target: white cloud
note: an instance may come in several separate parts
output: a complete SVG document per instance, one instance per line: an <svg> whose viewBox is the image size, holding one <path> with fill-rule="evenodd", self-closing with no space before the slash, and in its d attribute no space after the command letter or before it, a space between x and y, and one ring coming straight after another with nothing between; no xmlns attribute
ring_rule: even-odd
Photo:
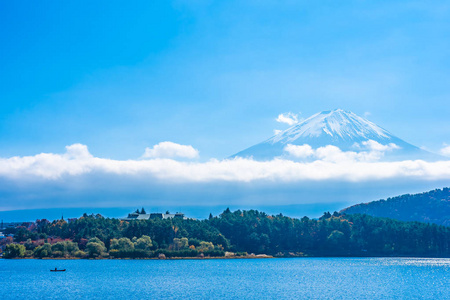
<svg viewBox="0 0 450 300"><path fill-rule="evenodd" d="M331 145L314 149L307 144L299 146L289 144L283 149L291 156L301 159L307 158L311 159L337 163L350 161L361 162L374 162L383 157L385 152L401 148L393 143L387 145L383 145L373 140L369 140L361 143L365 151L361 151L357 152L353 151L343 151L338 147ZM354 148L361 150L362 148L360 144L355 144Z"/></svg>
<svg viewBox="0 0 450 300"><path fill-rule="evenodd" d="M298 158L307 158L313 156L315 152L314 151L311 146L307 145L307 144L299 146L290 144L289 144L283 149L291 155Z"/></svg>
<svg viewBox="0 0 450 300"><path fill-rule="evenodd" d="M445 156L449 156L450 158L450 145L448 145L444 144L444 147L440 150L440 154Z"/></svg>
<svg viewBox="0 0 450 300"><path fill-rule="evenodd" d="M298 115L291 112L287 112L289 113L285 113L279 114L276 120L276 121L281 123L285 123L291 126L298 123Z"/></svg>
<svg viewBox="0 0 450 300"><path fill-rule="evenodd" d="M0 158L0 177L24 183L30 180L56 180L90 175L99 177L113 175L134 180L163 180L167 183L174 182L249 182L265 180L276 182L287 182L320 181L328 180L354 182L401 179L406 178L424 180L450 180L450 161L430 162L420 161L377 162L365 157L371 153L344 152L334 146L328 146L313 150L307 145L299 146L291 146L290 153L307 156L314 150L314 160L307 162L297 162L285 159L276 159L269 161L257 161L239 158L226 160L211 160L207 162L186 162L160 158L145 160L114 160L95 157L88 152L86 146L77 144L66 148L67 152L63 154L44 153L33 156Z"/></svg>
<svg viewBox="0 0 450 300"><path fill-rule="evenodd" d="M89 152L88 147L85 145L83 145L78 143L68 146L66 146L66 152L65 156L69 158L82 159L88 159L93 157Z"/></svg>
<svg viewBox="0 0 450 300"><path fill-rule="evenodd" d="M282 132L282 130L274 129L274 135L277 135Z"/></svg>
<svg viewBox="0 0 450 300"><path fill-rule="evenodd" d="M328 162L332 162L336 163L345 162L360 161L364 160L360 154L360 153L350 151L346 152L341 151L338 147L332 145L328 145L328 146L318 148L315 152L315 155L317 159Z"/></svg>
<svg viewBox="0 0 450 300"><path fill-rule="evenodd" d="M395 150L399 149L401 148L397 145L393 143L390 143L386 145L382 145L382 144L377 142L373 140L363 141L362 144L363 146L367 147L368 150L372 151L376 151L383 152Z"/></svg>
<svg viewBox="0 0 450 300"><path fill-rule="evenodd" d="M195 149L190 145L181 145L173 142L166 141L153 146L153 148L146 148L142 158L178 158L176 157L183 158L193 159L199 157L199 150Z"/></svg>

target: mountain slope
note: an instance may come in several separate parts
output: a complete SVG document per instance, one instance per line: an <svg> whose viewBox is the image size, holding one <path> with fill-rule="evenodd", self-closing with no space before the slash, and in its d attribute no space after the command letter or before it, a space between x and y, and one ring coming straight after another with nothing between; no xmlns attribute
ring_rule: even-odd
<svg viewBox="0 0 450 300"><path fill-rule="evenodd" d="M366 214L377 217L384 217L391 218L403 221L417 221L431 223L435 223L441 225L450 226L450 188L444 188L413 195L408 194L388 199L359 204L341 210L341 213L350 214Z"/></svg>
<svg viewBox="0 0 450 300"><path fill-rule="evenodd" d="M357 152L370 150L367 146L367 141L374 141L383 146L390 145L394 147L385 160L410 159L416 159L435 160L440 158L439 156L428 152L408 143L393 135L388 131L365 119L351 112L345 111L341 109L337 109L332 111L326 111L320 112L276 135L263 142L248 148L232 156L233 157L251 157L257 160L268 160L278 157L286 156L285 148L288 144L295 145L302 145L307 144L315 149L329 145L333 145L338 147L343 151L353 151Z"/></svg>

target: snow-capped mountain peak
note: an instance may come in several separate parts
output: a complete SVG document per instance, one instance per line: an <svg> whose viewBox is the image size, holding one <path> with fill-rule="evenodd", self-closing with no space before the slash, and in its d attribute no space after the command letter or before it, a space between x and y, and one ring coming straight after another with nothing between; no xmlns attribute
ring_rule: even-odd
<svg viewBox="0 0 450 300"><path fill-rule="evenodd" d="M390 149L389 155L384 157L387 160L410 159L418 159L433 160L440 159L440 156L423 150L400 139L381 127L366 119L357 115L352 112L340 109L336 109L331 111L325 111L315 114L308 118L279 133L265 141L248 148L230 157L251 157L257 160L266 160L286 156L286 145L298 145L296 146L308 145L312 149L316 149L330 145L338 147L341 151L370 151L369 145L376 145L380 148L386 147Z"/></svg>
<svg viewBox="0 0 450 300"><path fill-rule="evenodd" d="M347 140L358 140L362 139L367 140L376 138L389 139L390 133L373 123L351 112L340 109L337 109L332 111L324 111L316 114L269 139L272 143L276 143L280 142L285 144L294 142L301 138L318 138L322 135L327 135L336 140L340 139Z"/></svg>

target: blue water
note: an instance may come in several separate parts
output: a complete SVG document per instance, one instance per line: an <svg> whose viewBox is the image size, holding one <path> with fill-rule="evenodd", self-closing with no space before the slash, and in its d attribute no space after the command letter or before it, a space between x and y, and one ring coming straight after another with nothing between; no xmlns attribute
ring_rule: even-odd
<svg viewBox="0 0 450 300"><path fill-rule="evenodd" d="M140 299L144 298L187 299L398 299L450 299L450 259L396 258L295 258L291 259L245 259L223 260L38 260L10 260L0 259L0 299ZM66 272L57 273L48 271L54 267L67 268Z"/></svg>

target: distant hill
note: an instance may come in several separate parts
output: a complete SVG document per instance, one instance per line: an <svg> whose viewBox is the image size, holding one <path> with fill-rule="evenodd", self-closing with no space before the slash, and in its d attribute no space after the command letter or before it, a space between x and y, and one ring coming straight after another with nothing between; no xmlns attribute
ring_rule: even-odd
<svg viewBox="0 0 450 300"><path fill-rule="evenodd" d="M391 218L403 221L417 221L430 223L434 223L439 225L450 226L450 188L444 188L413 195L408 194L400 196L372 202L359 204L341 210L341 213L350 214L365 214L378 217L384 217Z"/></svg>

